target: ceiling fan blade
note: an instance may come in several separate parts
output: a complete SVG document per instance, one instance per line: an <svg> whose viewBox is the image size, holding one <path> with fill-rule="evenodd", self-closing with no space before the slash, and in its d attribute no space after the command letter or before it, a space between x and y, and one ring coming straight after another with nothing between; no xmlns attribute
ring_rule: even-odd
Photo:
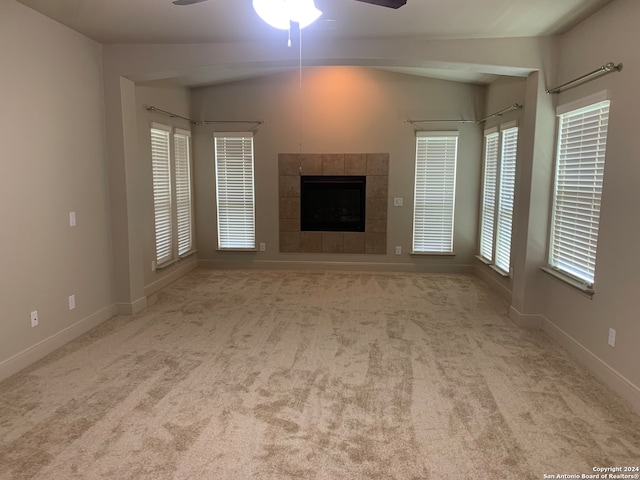
<svg viewBox="0 0 640 480"><path fill-rule="evenodd" d="M208 0L174 0L172 3L175 5L183 6L196 4L199 3L206 1Z"/></svg>
<svg viewBox="0 0 640 480"><path fill-rule="evenodd" d="M397 9L401 7L407 3L407 0L356 0L361 2L390 8Z"/></svg>

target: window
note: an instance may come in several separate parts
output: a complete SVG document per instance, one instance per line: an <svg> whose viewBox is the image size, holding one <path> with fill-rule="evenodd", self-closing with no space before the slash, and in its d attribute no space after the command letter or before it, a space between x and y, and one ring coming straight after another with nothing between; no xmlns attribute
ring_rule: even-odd
<svg viewBox="0 0 640 480"><path fill-rule="evenodd" d="M214 134L215 150L215 168L217 195L218 245L220 249L255 249L255 212L254 189L254 164L253 137L251 132L237 133L225 133Z"/></svg>
<svg viewBox="0 0 640 480"><path fill-rule="evenodd" d="M156 267L166 266L182 256L193 252L193 244L191 174L190 145L190 132L161 124L153 123L151 129L152 172L154 201L155 238L156 248Z"/></svg>
<svg viewBox="0 0 640 480"><path fill-rule="evenodd" d="M496 199L498 162L499 140L499 133L497 129L493 129L485 132L483 187L481 211L480 240L480 256L485 260L491 263L493 261Z"/></svg>
<svg viewBox="0 0 640 480"><path fill-rule="evenodd" d="M595 101L594 97L582 101L588 105L574 104L559 108L558 141L556 156L555 178L550 245L549 262L551 267L577 281L587 288L592 288L595 278L596 254L602 189L610 102L606 100ZM599 99L605 98L600 94Z"/></svg>
<svg viewBox="0 0 640 480"><path fill-rule="evenodd" d="M458 132L417 132L413 231L413 253L430 253L453 254L453 235Z"/></svg>
<svg viewBox="0 0 640 480"><path fill-rule="evenodd" d="M480 257L486 262L494 265L500 273L508 275L510 270L511 242L513 216L518 129L515 122L503 125L499 129L495 128L485 131L483 186L480 226Z"/></svg>
<svg viewBox="0 0 640 480"><path fill-rule="evenodd" d="M174 136L175 146L175 165L176 207L178 244L178 255L183 255L191 250L193 246L192 235L192 202L191 179L190 148L190 137L189 132L176 129Z"/></svg>

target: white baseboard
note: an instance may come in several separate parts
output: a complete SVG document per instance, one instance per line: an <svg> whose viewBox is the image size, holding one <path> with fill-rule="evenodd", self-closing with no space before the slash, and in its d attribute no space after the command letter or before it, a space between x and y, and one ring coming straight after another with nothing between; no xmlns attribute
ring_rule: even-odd
<svg viewBox="0 0 640 480"><path fill-rule="evenodd" d="M53 351L111 318L116 314L116 310L115 305L110 305L66 328L1 362L0 363L0 381L14 374L41 359Z"/></svg>
<svg viewBox="0 0 640 480"><path fill-rule="evenodd" d="M606 384L628 402L635 411L640 415L640 388L626 378L567 333L543 316L542 330L553 339L562 346L577 360L588 368L592 373Z"/></svg>
<svg viewBox="0 0 640 480"><path fill-rule="evenodd" d="M150 296L172 283L191 271L196 269L198 266L198 262L194 255L185 260L179 262L174 265L170 272L146 286L144 287L145 296Z"/></svg>
<svg viewBox="0 0 640 480"><path fill-rule="evenodd" d="M144 296L130 303L117 303L115 306L117 314L122 315L133 315L142 311L147 307L147 298L148 297Z"/></svg>
<svg viewBox="0 0 640 480"><path fill-rule="evenodd" d="M304 270L317 271L322 270L349 271L393 272L412 273L475 273L475 265L419 265L407 263L365 262L342 262L320 261L298 261L294 260L288 261L254 260L248 263L245 259L240 261L226 260L205 260L201 259L197 261L200 268L221 269L262 269L285 270Z"/></svg>
<svg viewBox="0 0 640 480"><path fill-rule="evenodd" d="M509 317L514 324L519 327L524 329L531 330L541 330L544 318L542 315L536 314L523 314L518 311L514 306L510 306L509 311Z"/></svg>

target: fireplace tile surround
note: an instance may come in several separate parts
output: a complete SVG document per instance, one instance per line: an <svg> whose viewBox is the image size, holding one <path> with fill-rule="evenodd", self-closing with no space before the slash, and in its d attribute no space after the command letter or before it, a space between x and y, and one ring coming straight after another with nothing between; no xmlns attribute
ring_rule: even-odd
<svg viewBox="0 0 640 480"><path fill-rule="evenodd" d="M389 153L333 154L302 154L282 153L278 155L279 177L279 211L280 253L337 253L360 254L387 254L387 218ZM309 232L300 230L300 175L343 175L366 176L366 223L364 232Z"/></svg>

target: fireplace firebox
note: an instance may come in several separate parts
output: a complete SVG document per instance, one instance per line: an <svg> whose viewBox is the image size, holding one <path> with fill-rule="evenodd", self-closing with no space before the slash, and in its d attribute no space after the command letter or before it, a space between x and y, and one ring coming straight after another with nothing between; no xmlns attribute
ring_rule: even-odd
<svg viewBox="0 0 640 480"><path fill-rule="evenodd" d="M301 176L301 231L365 232L366 184L366 176Z"/></svg>

